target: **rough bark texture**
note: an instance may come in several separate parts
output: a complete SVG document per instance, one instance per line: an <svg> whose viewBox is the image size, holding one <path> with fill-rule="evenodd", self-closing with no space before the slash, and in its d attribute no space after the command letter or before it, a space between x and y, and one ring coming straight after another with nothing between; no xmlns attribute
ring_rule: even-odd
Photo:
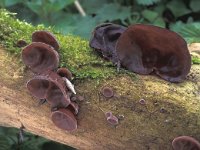
<svg viewBox="0 0 200 150"><path fill-rule="evenodd" d="M83 95L86 99L82 102L79 101L80 111L77 117L78 121L78 130L74 132L70 133L61 130L54 126L50 119L50 108L49 104L45 104L39 107L37 106L38 100L30 95L26 88L26 82L32 75L28 70L24 69L24 65L20 64L18 59L8 54L1 47L0 49L0 110L0 125L4 126L19 127L23 124L27 131L52 140L66 144L79 149L93 150L112 149L110 150L121 149L131 150L136 149L144 150L147 149L157 150L164 149L166 150L171 149L171 142L176 136L183 135L193 136L200 141L200 69L200 65L193 65L189 77L182 83L178 84L170 83L153 76L145 76L137 75L133 77L121 75L102 80L93 80L75 81L75 87L79 95ZM114 127L107 123L104 113L110 111L117 116L123 116L118 126ZM108 86L114 89L115 94L114 98L106 99L101 95L100 91L103 86ZM141 105L137 102L142 98L146 100L147 105Z"/></svg>

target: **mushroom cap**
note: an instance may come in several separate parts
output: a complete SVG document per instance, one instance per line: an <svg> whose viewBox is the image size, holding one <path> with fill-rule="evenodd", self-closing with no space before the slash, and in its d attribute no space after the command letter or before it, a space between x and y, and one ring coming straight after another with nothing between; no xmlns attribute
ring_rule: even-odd
<svg viewBox="0 0 200 150"><path fill-rule="evenodd" d="M59 109L53 112L52 111L51 117L52 121L58 128L69 131L75 131L73 130L77 129L77 121L73 113L67 109L62 109L64 108L60 109Z"/></svg>
<svg viewBox="0 0 200 150"><path fill-rule="evenodd" d="M94 30L91 38L89 43L90 47L94 48L96 50L101 53L103 57L107 59L113 61L111 62L116 62L117 58L116 55L116 51L115 49L116 43L121 34L125 31L126 27L125 27L118 25L110 23L105 23L97 26Z"/></svg>
<svg viewBox="0 0 200 150"><path fill-rule="evenodd" d="M140 99L139 102L141 105L145 105L146 104L146 100L144 99Z"/></svg>
<svg viewBox="0 0 200 150"><path fill-rule="evenodd" d="M60 68L57 70L57 74L58 74L62 77L66 77L67 79L72 80L72 73L68 70L70 69L64 68Z"/></svg>
<svg viewBox="0 0 200 150"><path fill-rule="evenodd" d="M117 117L112 114L112 112L106 112L105 115L108 123L112 125L117 125L119 122Z"/></svg>
<svg viewBox="0 0 200 150"><path fill-rule="evenodd" d="M108 87L103 87L105 88L102 88L101 92L104 97L109 98L113 97L114 96L114 92L112 88Z"/></svg>
<svg viewBox="0 0 200 150"><path fill-rule="evenodd" d="M185 79L190 70L191 66L191 58L188 50L187 45L184 39L176 33L163 28L158 27L149 25L136 24L138 25L133 25L129 26L127 30L119 37L116 47L117 56L122 66L126 68L131 71L141 74L149 74L155 72L159 76L164 79L171 82L180 82Z"/></svg>
<svg viewBox="0 0 200 150"><path fill-rule="evenodd" d="M189 136L178 136L180 137L176 137L172 142L172 146L174 150L200 150L200 143L195 139Z"/></svg>
<svg viewBox="0 0 200 150"><path fill-rule="evenodd" d="M32 42L40 42L50 45L57 51L59 48L59 44L54 35L51 33L47 31L35 31L32 35Z"/></svg>
<svg viewBox="0 0 200 150"><path fill-rule="evenodd" d="M30 91L32 95L40 99L46 99L48 103L50 103L52 107L67 107L70 103L70 99L66 92L67 90L65 84L65 83L62 78L55 73L51 71L47 71L43 73L43 74L35 76L34 78L28 81L27 86L28 90Z"/></svg>
<svg viewBox="0 0 200 150"><path fill-rule="evenodd" d="M22 60L26 66L27 66L35 73L41 73L47 70L53 70L57 68L59 64L59 56L57 52L50 46L46 44L39 42L34 42L24 48L22 51Z"/></svg>

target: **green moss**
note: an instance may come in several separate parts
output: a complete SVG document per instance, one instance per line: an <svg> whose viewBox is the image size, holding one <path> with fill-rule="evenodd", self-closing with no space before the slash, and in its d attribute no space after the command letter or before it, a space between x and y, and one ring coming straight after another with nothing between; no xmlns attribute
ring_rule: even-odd
<svg viewBox="0 0 200 150"><path fill-rule="evenodd" d="M31 35L34 31L39 30L46 30L54 33L60 43L60 48L59 52L61 59L60 66L64 66L69 68L75 76L77 78L106 78L116 74L116 70L114 66L109 62L105 61L95 54L95 53L90 47L89 49L88 41L84 40L79 37L76 37L72 35L68 35L64 36L56 31L51 27L47 28L42 25L34 26L25 22L20 21L14 17L16 15L5 10L0 9L0 43L5 49L14 54L20 57L21 49L16 46L17 41L21 39L26 41L27 43L31 43Z"/></svg>
<svg viewBox="0 0 200 150"><path fill-rule="evenodd" d="M200 58L193 56L192 57L192 64L200 64Z"/></svg>

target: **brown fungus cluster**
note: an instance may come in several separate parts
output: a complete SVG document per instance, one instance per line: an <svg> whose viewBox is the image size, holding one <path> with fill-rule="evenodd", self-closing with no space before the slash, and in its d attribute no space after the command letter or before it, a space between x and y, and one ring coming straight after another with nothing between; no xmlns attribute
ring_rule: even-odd
<svg viewBox="0 0 200 150"><path fill-rule="evenodd" d="M123 67L131 71L136 73L145 75L153 73L159 76L165 80L172 82L180 82L184 80L189 72L191 67L191 58L185 40L181 36L174 32L166 29L150 25L146 25L138 24L129 26L127 29L120 26L119 25L117 29L114 24L108 24L96 27L93 33L92 37L90 41L90 46L99 52L101 52L103 56L115 63L119 63ZM114 41L110 40L109 36L113 37ZM104 33L108 30L110 34Z"/></svg>
<svg viewBox="0 0 200 150"><path fill-rule="evenodd" d="M32 43L22 49L22 60L27 67L33 72L35 73L34 77L27 82L27 87L31 94L35 97L39 99L44 99L51 105L52 109L51 119L54 124L59 128L64 130L71 131L77 129L77 121L75 117L78 113L79 108L77 103L71 101L71 98L73 95L72 91L75 91L73 86L70 81L72 78L72 73L66 68L61 68L57 69L59 65L59 55L58 53L59 45L54 35L46 31L37 31L32 34Z"/></svg>
<svg viewBox="0 0 200 150"><path fill-rule="evenodd" d="M105 24L101 24L94 29L91 40L90 41L90 47L91 47L98 51L104 58L109 60L115 63L117 62L116 51L115 47L118 39L121 35L126 29L127 28L119 25L118 25L110 23L103 23Z"/></svg>

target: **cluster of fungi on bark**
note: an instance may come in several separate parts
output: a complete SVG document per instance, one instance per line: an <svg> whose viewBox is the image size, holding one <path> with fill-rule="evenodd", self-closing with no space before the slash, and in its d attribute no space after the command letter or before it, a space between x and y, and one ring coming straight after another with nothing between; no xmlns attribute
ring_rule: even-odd
<svg viewBox="0 0 200 150"><path fill-rule="evenodd" d="M170 82L182 82L186 77L190 70L191 66L191 57L187 48L187 44L183 38L175 32L162 28L151 25L147 25L139 24L131 25L127 28L122 26L110 23L105 23L107 24L102 24L96 27L93 32L90 41L90 47L92 47L105 58L111 61L116 64L136 73L145 75L153 73Z"/></svg>
<svg viewBox="0 0 200 150"><path fill-rule="evenodd" d="M52 122L59 128L64 130L71 131L77 129L77 121L74 115L77 115L79 107L77 103L71 101L71 98L76 94L73 86L70 81L72 79L72 75L70 71L66 68L58 68L59 64L59 56L58 52L59 48L59 44L54 35L49 32L45 31L37 31L32 34L32 43L28 45L22 49L22 60L25 65L34 73L34 77L27 82L27 87L31 94L35 97L39 99L45 99L50 104L52 108L51 117Z"/></svg>
<svg viewBox="0 0 200 150"><path fill-rule="evenodd" d="M182 82L186 77L190 70L191 66L191 57L185 41L181 36L174 32L169 30L151 25L136 24L125 27L120 25L109 23L105 23L99 25L93 30L89 45L105 59L110 61L119 67L121 66L131 71L136 73L145 75L154 73L163 79L170 82ZM172 146L174 150L200 150L200 143L192 137L186 136L180 136L173 139ZM112 112L108 112L105 114L108 122L115 125L118 124L118 118L112 115ZM109 88L103 88L101 92L103 96L109 98L113 96L113 91ZM138 102L143 105L146 103L143 99Z"/></svg>

